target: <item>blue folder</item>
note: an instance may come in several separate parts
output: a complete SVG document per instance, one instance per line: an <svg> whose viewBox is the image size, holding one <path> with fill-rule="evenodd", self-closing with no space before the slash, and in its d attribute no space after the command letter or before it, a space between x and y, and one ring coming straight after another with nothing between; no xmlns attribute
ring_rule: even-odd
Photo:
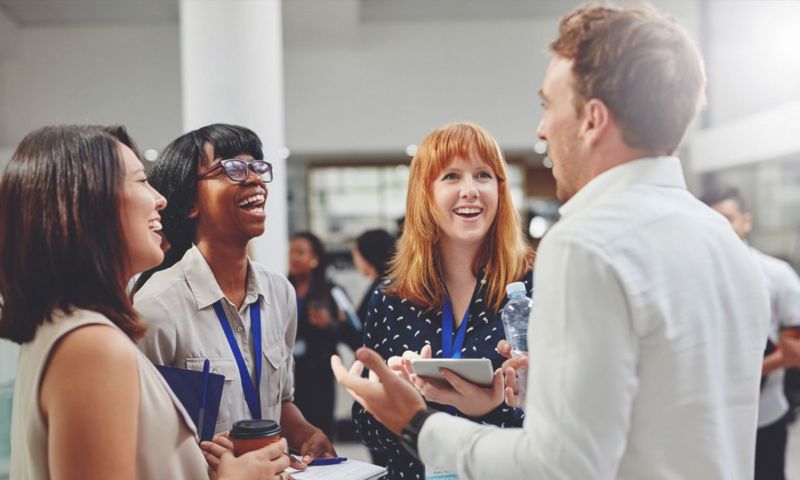
<svg viewBox="0 0 800 480"><path fill-rule="evenodd" d="M206 388L206 403L203 418L203 431L198 433L202 441L211 440L214 434L225 378L222 374L207 373L208 378L206 383L204 373L200 371L190 370L167 366L155 365L191 417L197 427L199 423L204 384Z"/></svg>

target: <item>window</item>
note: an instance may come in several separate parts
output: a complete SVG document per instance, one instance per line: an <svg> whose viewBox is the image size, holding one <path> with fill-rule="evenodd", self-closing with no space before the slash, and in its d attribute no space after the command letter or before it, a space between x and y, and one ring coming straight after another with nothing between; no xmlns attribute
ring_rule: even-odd
<svg viewBox="0 0 800 480"><path fill-rule="evenodd" d="M349 242L368 229L383 228L392 233L398 232L398 220L404 216L409 170L406 164L384 166L332 167L313 167L308 170L308 191L309 227L332 249L340 247L349 249ZM508 179L514 204L520 211L523 206L524 192L523 183L524 171L521 165L511 164L508 167Z"/></svg>

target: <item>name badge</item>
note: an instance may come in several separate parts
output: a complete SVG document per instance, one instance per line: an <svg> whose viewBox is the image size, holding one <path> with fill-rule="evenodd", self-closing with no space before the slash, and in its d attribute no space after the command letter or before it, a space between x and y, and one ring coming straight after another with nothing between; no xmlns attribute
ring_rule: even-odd
<svg viewBox="0 0 800 480"><path fill-rule="evenodd" d="M425 480L459 480L457 473L441 469L437 467L425 465Z"/></svg>

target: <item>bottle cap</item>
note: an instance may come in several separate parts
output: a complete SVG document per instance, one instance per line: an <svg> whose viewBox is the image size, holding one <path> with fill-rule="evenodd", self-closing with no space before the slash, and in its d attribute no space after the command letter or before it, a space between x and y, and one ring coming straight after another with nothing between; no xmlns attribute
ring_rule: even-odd
<svg viewBox="0 0 800 480"><path fill-rule="evenodd" d="M525 294L526 290L525 284L522 282L514 282L507 285L506 290L508 297L515 293L521 293Z"/></svg>
<svg viewBox="0 0 800 480"><path fill-rule="evenodd" d="M275 435L280 435L281 429L277 423L271 420L241 420L234 423L230 431L230 438L245 439L268 437Z"/></svg>

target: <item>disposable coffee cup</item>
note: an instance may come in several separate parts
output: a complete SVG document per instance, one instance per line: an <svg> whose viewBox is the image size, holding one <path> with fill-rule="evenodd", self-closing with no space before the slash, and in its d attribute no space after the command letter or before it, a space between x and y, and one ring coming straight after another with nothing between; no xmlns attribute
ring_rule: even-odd
<svg viewBox="0 0 800 480"><path fill-rule="evenodd" d="M234 447L234 453L237 457L249 452L277 442L281 439L281 428L277 423L271 420L241 420L234 423L229 433L229 437L233 443Z"/></svg>

